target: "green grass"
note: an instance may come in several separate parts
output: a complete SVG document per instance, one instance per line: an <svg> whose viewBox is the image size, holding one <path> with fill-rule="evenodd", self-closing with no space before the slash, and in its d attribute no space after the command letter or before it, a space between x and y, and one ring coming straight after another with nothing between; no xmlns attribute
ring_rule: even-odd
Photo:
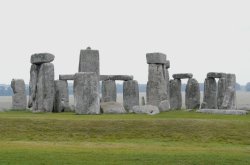
<svg viewBox="0 0 250 165"><path fill-rule="evenodd" d="M72 113L42 113L36 114L26 111L19 112L15 111L0 113L0 164L182 164L250 164L250 115L242 116L202 114L193 112L175 111L163 113L154 116L129 114L123 115L75 115Z"/></svg>

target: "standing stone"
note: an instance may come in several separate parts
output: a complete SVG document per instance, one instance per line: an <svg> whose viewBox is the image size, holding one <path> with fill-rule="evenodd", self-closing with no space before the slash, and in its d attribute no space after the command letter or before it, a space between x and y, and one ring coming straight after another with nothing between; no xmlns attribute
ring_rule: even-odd
<svg viewBox="0 0 250 165"><path fill-rule="evenodd" d="M32 65L31 66L30 71L30 75L29 90L29 98L28 107L30 108L34 105L32 105L36 98L36 90L38 75L38 70L39 66L34 64Z"/></svg>
<svg viewBox="0 0 250 165"><path fill-rule="evenodd" d="M44 63L38 66L38 73L36 86L35 99L32 105L33 112L52 112L53 108L54 98L54 65L51 63Z"/></svg>
<svg viewBox="0 0 250 165"><path fill-rule="evenodd" d="M99 51L97 50L91 50L91 49L89 46L87 49L83 50L80 51L79 69L78 71L81 72L95 72L97 75L99 80L99 75L100 71L99 66Z"/></svg>
<svg viewBox="0 0 250 165"><path fill-rule="evenodd" d="M225 109L236 109L236 91L235 87L236 83L236 78L235 74L227 74L226 79L226 90L222 105L222 108Z"/></svg>
<svg viewBox="0 0 250 165"><path fill-rule="evenodd" d="M185 101L186 109L198 109L200 106L200 89L199 84L197 80L193 78L192 78L188 80L185 92Z"/></svg>
<svg viewBox="0 0 250 165"><path fill-rule="evenodd" d="M181 80L179 79L173 79L175 80L170 80L170 108L173 109L181 109L182 105L182 101L181 88Z"/></svg>
<svg viewBox="0 0 250 165"><path fill-rule="evenodd" d="M145 103L145 99L142 95L141 101L141 105L143 106L147 103Z"/></svg>
<svg viewBox="0 0 250 165"><path fill-rule="evenodd" d="M217 96L217 103L218 109L223 109L222 106L226 91L226 78L219 78L218 84L218 88L217 93L218 91Z"/></svg>
<svg viewBox="0 0 250 165"><path fill-rule="evenodd" d="M96 73L92 72L81 72L75 74L74 87L74 98L75 110L76 114L100 114L100 108L99 89L99 79Z"/></svg>
<svg viewBox="0 0 250 165"><path fill-rule="evenodd" d="M165 75L166 68L165 70L164 64L149 64L148 78L147 87L147 92L146 90L147 96L147 104L150 105L159 106L160 102L168 99L167 86L166 73Z"/></svg>
<svg viewBox="0 0 250 165"><path fill-rule="evenodd" d="M116 88L116 84L114 80L104 80L106 81L102 81L102 101L105 102L109 102L113 101L116 102L117 94Z"/></svg>
<svg viewBox="0 0 250 165"><path fill-rule="evenodd" d="M68 85L67 81L61 80L55 80L55 94L54 105L53 112L62 112L66 111L69 107L69 100L68 89Z"/></svg>
<svg viewBox="0 0 250 165"><path fill-rule="evenodd" d="M138 82L135 80L131 80L127 81L124 81L123 86L123 105L125 109L126 110L128 111L132 109L133 106L138 106L139 104L139 91Z"/></svg>
<svg viewBox="0 0 250 165"><path fill-rule="evenodd" d="M206 78L204 84L204 93L203 102L201 108L204 109L217 109L217 84L215 78Z"/></svg>
<svg viewBox="0 0 250 165"><path fill-rule="evenodd" d="M12 79L11 83L11 87L13 91L12 102L12 108L15 109L26 109L27 105L27 99L25 89L25 85L24 80L20 79Z"/></svg>
<svg viewBox="0 0 250 165"><path fill-rule="evenodd" d="M166 86L167 100L169 100L170 96L169 80L170 78L169 77L169 73L168 69L170 66L170 62L168 61L169 62L168 65L165 65L165 74Z"/></svg>

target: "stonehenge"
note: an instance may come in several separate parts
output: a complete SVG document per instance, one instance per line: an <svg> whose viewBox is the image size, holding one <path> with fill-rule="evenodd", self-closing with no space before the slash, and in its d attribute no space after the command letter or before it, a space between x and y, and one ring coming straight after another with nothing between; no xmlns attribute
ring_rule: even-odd
<svg viewBox="0 0 250 165"><path fill-rule="evenodd" d="M33 54L31 57L31 63L32 63L30 71L30 75L29 92L30 93L29 100L29 105L27 105L31 108L32 106L32 111L35 112L52 112L54 103L54 65L51 63L54 59L54 55L47 53L40 53L38 54Z"/></svg>
<svg viewBox="0 0 250 165"><path fill-rule="evenodd" d="M16 110L20 109L21 110L26 109L27 105L27 99L25 89L25 85L24 80L20 79L12 79L11 83L11 87L13 91L12 102L12 109L18 109Z"/></svg>
<svg viewBox="0 0 250 165"><path fill-rule="evenodd" d="M204 89L204 93L203 102L201 106L201 109L236 109L236 91L235 86L236 82L236 78L235 74L231 74L216 72L208 72L206 80L205 78ZM217 85L216 78L219 78L218 83Z"/></svg>
<svg viewBox="0 0 250 165"><path fill-rule="evenodd" d="M112 113L125 113L129 112L140 113L155 114L171 110L182 108L182 95L181 91L182 83L181 79L188 79L185 91L185 105L186 109L218 109L231 110L236 109L236 94L235 90L236 78L235 74L230 74L219 72L208 72L204 84L204 95L202 105L200 102L200 87L198 81L194 78L192 73L180 73L172 75L173 79L170 80L169 73L170 63L165 54L157 52L146 54L146 59L148 66L148 79L146 87L146 98L142 97L141 107L139 101L139 85L132 75L100 75L99 52L89 47L80 51L78 72L71 74L59 74L59 80L54 80L54 66L51 62L55 59L55 56L49 53L43 53L33 54L30 59L31 65L30 71L29 94L28 106L34 112L63 112L69 110L69 104L68 81L73 80L74 104L74 110L76 114L89 114ZM13 91L13 108L20 109L26 109L26 101L24 95L24 84L23 80L13 79L11 84ZM116 81L123 81L123 104L116 103L117 96ZM100 90L100 81L103 87ZM216 81L218 78L218 84Z"/></svg>

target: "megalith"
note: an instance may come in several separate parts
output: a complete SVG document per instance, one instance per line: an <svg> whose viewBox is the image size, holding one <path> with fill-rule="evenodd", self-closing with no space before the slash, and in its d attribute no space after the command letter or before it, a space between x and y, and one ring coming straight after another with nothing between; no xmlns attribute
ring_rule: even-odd
<svg viewBox="0 0 250 165"><path fill-rule="evenodd" d="M75 74L74 85L74 100L75 110L76 114L100 114L100 107L99 88L99 80L98 75L94 72L81 72Z"/></svg>
<svg viewBox="0 0 250 165"><path fill-rule="evenodd" d="M105 102L109 102L113 101L116 102L117 95L116 84L114 80L106 80L102 81L102 101Z"/></svg>
<svg viewBox="0 0 250 165"><path fill-rule="evenodd" d="M199 84L197 80L193 78L190 78L187 83L185 91L185 101L186 109L199 109L200 105L200 89Z"/></svg>
<svg viewBox="0 0 250 165"><path fill-rule="evenodd" d="M68 85L67 81L63 80L55 80L55 92L54 105L53 112L63 112L68 110L69 108L69 98L68 89Z"/></svg>
<svg viewBox="0 0 250 165"><path fill-rule="evenodd" d="M150 105L159 106L160 102L169 98L168 95L167 86L168 88L168 78L166 72L167 65L169 65L166 59L166 55L161 53L149 53L146 55L147 59L147 63L149 64L148 75L147 89L146 93L147 97L147 104Z"/></svg>
<svg viewBox="0 0 250 165"><path fill-rule="evenodd" d="M201 106L202 109L217 109L217 84L215 78L209 77L205 79L204 86L204 93L203 102Z"/></svg>
<svg viewBox="0 0 250 165"><path fill-rule="evenodd" d="M175 80L170 80L170 108L173 109L181 109L182 105L182 101L181 88L181 79L173 79Z"/></svg>
<svg viewBox="0 0 250 165"><path fill-rule="evenodd" d="M12 102L12 108L15 109L26 109L27 105L27 99L26 95L25 86L24 80L20 79L12 79L11 83L11 87L13 91Z"/></svg>
<svg viewBox="0 0 250 165"><path fill-rule="evenodd" d="M236 109L236 91L235 87L236 83L236 75L234 74L227 74L226 77L226 90L222 105L222 109Z"/></svg>
<svg viewBox="0 0 250 165"><path fill-rule="evenodd" d="M123 105L125 109L126 110L128 111L132 109L133 106L138 106L139 104L139 91L138 82L135 80L131 80L127 81L124 81L123 84Z"/></svg>
<svg viewBox="0 0 250 165"><path fill-rule="evenodd" d="M29 90L30 94L28 107L29 105L30 109L32 106L32 111L35 112L52 112L54 103L54 65L50 62L54 60L54 55L47 53L40 53L36 54L31 55L31 63L32 63L30 71L30 77Z"/></svg>

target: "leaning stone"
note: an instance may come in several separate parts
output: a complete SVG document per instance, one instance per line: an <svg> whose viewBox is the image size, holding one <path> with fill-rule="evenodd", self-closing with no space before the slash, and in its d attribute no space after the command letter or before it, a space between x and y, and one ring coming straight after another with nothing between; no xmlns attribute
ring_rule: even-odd
<svg viewBox="0 0 250 165"><path fill-rule="evenodd" d="M81 72L75 74L74 85L74 98L75 110L76 114L100 114L100 107L99 88L99 79L96 73L92 72Z"/></svg>
<svg viewBox="0 0 250 165"><path fill-rule="evenodd" d="M173 109L181 109L182 105L182 101L181 88L181 80L179 79L173 79L175 80L170 80L170 108Z"/></svg>
<svg viewBox="0 0 250 165"><path fill-rule="evenodd" d="M130 80L128 81L124 81L123 86L123 104L124 108L128 111L128 110L132 109L133 106L139 105L139 91L138 82L135 80Z"/></svg>
<svg viewBox="0 0 250 165"><path fill-rule="evenodd" d="M115 103L117 96L116 85L115 81L111 80L104 80L106 81L102 81L102 100L103 102L107 102L114 101Z"/></svg>
<svg viewBox="0 0 250 165"><path fill-rule="evenodd" d="M28 107L30 108L32 107L34 102L35 102L36 96L37 87L36 89L38 78L38 69L39 69L38 65L32 64L30 70L30 75L29 90L29 96Z"/></svg>
<svg viewBox="0 0 250 165"><path fill-rule="evenodd" d="M217 114L233 115L246 115L248 112L244 110L229 110L213 109L202 109L195 111L201 113Z"/></svg>
<svg viewBox="0 0 250 165"><path fill-rule="evenodd" d="M200 106L200 89L198 81L195 79L192 78L188 80L185 91L185 101L186 109L198 109Z"/></svg>
<svg viewBox="0 0 250 165"><path fill-rule="evenodd" d="M33 112L52 112L53 108L54 98L54 65L51 63L43 63L38 69L38 74L36 87L35 100L32 104L32 108Z"/></svg>
<svg viewBox="0 0 250 165"><path fill-rule="evenodd" d="M39 64L52 62L54 60L55 56L49 53L39 53L37 54L33 54L31 57L30 63L31 62L33 64Z"/></svg>
<svg viewBox="0 0 250 165"><path fill-rule="evenodd" d="M159 107L160 112L163 112L171 110L170 109L170 104L168 100L164 100L160 102Z"/></svg>
<svg viewBox="0 0 250 165"><path fill-rule="evenodd" d="M67 74L63 75L59 75L59 80L74 80L75 75L73 74Z"/></svg>
<svg viewBox="0 0 250 165"><path fill-rule="evenodd" d="M225 73L215 72L211 72L207 73L207 78L221 78L226 77L226 74Z"/></svg>
<svg viewBox="0 0 250 165"><path fill-rule="evenodd" d="M167 63L166 56L165 54L161 53L147 53L146 56L148 65L149 64L165 64Z"/></svg>
<svg viewBox="0 0 250 165"><path fill-rule="evenodd" d="M192 78L193 76L193 74L191 73L181 73L179 74L174 74L171 76L175 79L183 79Z"/></svg>
<svg viewBox="0 0 250 165"><path fill-rule="evenodd" d="M53 112L63 112L67 110L68 108L69 110L69 100L68 89L68 85L67 81L61 80L55 80L55 96L54 103Z"/></svg>
<svg viewBox="0 0 250 165"><path fill-rule="evenodd" d="M227 74L226 81L226 90L222 105L222 109L236 109L236 91L235 87L236 83L236 78L235 74Z"/></svg>
<svg viewBox="0 0 250 165"><path fill-rule="evenodd" d="M217 84L215 79L213 78L206 78L204 84L204 93L203 102L204 102L201 107L201 108L208 109L217 109Z"/></svg>
<svg viewBox="0 0 250 165"><path fill-rule="evenodd" d="M12 102L12 108L15 109L26 109L27 105L27 99L25 89L25 85L24 80L20 79L12 79L11 83L11 87L13 91Z"/></svg>
<svg viewBox="0 0 250 165"><path fill-rule="evenodd" d="M149 105L146 105L142 106L133 106L131 111L129 112L140 114L147 114L152 115L159 114L160 112L158 107L156 106Z"/></svg>
<svg viewBox="0 0 250 165"><path fill-rule="evenodd" d="M122 114L127 113L123 106L124 105L119 104L121 103L113 102L102 102L101 104L100 102L101 112L101 113L108 114Z"/></svg>
<svg viewBox="0 0 250 165"><path fill-rule="evenodd" d="M81 72L95 72L97 75L99 80L99 75L100 71L99 66L99 51L97 50L90 50L92 49L88 47L87 49L83 50L80 51L79 69L78 71Z"/></svg>
<svg viewBox="0 0 250 165"><path fill-rule="evenodd" d="M133 76L129 75L100 75L100 79L101 81L110 80L115 80L126 81L133 80Z"/></svg>

